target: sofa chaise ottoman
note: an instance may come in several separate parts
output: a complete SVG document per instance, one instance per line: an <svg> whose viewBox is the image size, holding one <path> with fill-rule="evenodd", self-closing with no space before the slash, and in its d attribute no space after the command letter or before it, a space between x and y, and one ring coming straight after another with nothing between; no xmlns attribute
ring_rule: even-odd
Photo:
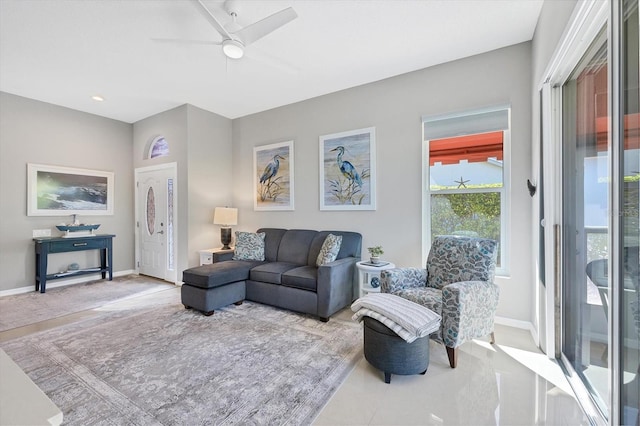
<svg viewBox="0 0 640 426"><path fill-rule="evenodd" d="M234 253L214 254L214 263L183 270L182 302L186 308L193 308L209 315L221 307L234 303L240 304L244 299L317 316L325 322L333 314L351 304L354 298L355 263L360 260L362 237L359 233L343 231L290 230L277 228L260 228L256 234L264 237L263 258L234 260ZM329 233L342 238L335 260L317 266L318 256Z"/></svg>

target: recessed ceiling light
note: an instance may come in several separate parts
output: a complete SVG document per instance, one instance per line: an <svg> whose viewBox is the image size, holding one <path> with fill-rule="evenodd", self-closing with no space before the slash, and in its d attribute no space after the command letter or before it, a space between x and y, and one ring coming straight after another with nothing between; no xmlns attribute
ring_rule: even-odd
<svg viewBox="0 0 640 426"><path fill-rule="evenodd" d="M99 95L94 95L90 97L92 98L92 99L99 102L103 102L105 100L104 97L103 97Z"/></svg>

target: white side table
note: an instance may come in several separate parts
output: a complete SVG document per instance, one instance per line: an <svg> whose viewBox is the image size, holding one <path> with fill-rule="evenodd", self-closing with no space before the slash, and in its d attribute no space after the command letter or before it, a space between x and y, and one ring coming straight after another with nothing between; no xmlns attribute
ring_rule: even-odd
<svg viewBox="0 0 640 426"><path fill-rule="evenodd" d="M380 287L371 287L371 280L374 278L380 279L380 272L383 270L391 269L395 268L395 264L388 262L382 262L381 266L372 266L369 261L361 261L356 263L358 271L359 296L361 297L370 292L380 292Z"/></svg>
<svg viewBox="0 0 640 426"><path fill-rule="evenodd" d="M229 249L215 248L211 248L209 249L199 250L200 262L200 266L213 263L213 255L214 253L225 252L232 252L234 248Z"/></svg>

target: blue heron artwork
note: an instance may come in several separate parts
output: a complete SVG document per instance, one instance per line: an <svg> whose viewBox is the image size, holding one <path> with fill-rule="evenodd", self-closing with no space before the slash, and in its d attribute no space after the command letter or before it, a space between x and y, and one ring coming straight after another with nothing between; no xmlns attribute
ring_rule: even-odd
<svg viewBox="0 0 640 426"><path fill-rule="evenodd" d="M278 174L280 163L279 165L279 160L285 160L285 158L278 154L277 154L273 156L273 159L266 166L260 178L260 184L266 184L272 180Z"/></svg>
<svg viewBox="0 0 640 426"><path fill-rule="evenodd" d="M321 210L375 210L374 176L375 168L375 145L374 128L369 128L320 137L321 163Z"/></svg>
<svg viewBox="0 0 640 426"><path fill-rule="evenodd" d="M338 146L330 151L338 151L337 158L336 157L337 164L342 174L349 180L352 185L357 185L358 187L362 187L362 179L359 173L352 163L343 159L343 156L346 149L342 146Z"/></svg>
<svg viewBox="0 0 640 426"><path fill-rule="evenodd" d="M292 198L293 170L292 154L293 152L293 142L286 142L263 146L254 148L254 164L255 176L254 187L255 191L254 208L257 210L289 210L293 208Z"/></svg>

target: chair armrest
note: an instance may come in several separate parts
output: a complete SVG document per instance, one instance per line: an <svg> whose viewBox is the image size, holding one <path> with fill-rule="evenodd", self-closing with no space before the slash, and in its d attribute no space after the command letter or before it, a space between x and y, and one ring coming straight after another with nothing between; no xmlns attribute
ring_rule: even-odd
<svg viewBox="0 0 640 426"><path fill-rule="evenodd" d="M318 267L317 282L318 316L322 318L328 318L334 313L353 302L354 286L354 279L355 263L360 259L353 257L346 257L320 266Z"/></svg>
<svg viewBox="0 0 640 426"><path fill-rule="evenodd" d="M394 268L381 271L381 292L386 293L394 293L397 291L408 288L417 288L426 286L427 278L427 270L423 268L407 267L409 268Z"/></svg>
<svg viewBox="0 0 640 426"><path fill-rule="evenodd" d="M471 339L486 336L493 331L495 313L497 309L500 289L495 283L484 281L463 281L444 286L442 290L442 337L445 345L454 348Z"/></svg>

